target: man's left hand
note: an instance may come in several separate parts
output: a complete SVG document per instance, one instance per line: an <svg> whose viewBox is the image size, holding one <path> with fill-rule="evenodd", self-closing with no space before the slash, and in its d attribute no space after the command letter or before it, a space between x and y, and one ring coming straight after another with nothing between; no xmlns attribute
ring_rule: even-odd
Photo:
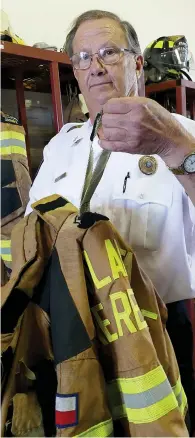
<svg viewBox="0 0 195 438"><path fill-rule="evenodd" d="M126 97L124 98L114 98L110 100L104 105L103 109L102 126L99 132L100 142L100 146L105 149L118 152L147 155L158 154L166 161L168 165L176 167L182 163L185 154L189 153L189 145L193 139L183 127L167 110L151 99L143 97ZM174 163L172 162L174 156Z"/></svg>

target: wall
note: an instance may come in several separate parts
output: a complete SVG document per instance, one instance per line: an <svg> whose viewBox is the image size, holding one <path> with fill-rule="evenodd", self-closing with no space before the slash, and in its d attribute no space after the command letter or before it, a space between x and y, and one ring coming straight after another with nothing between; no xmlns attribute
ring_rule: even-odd
<svg viewBox="0 0 195 438"><path fill-rule="evenodd" d="M12 26L16 34L23 38L27 44L32 45L36 42L42 41L56 45L58 49L62 47L69 27L72 20L79 14L89 9L106 9L116 13L132 23L137 31L140 41L142 49L151 41L159 36L171 34L185 34L189 43L189 47L193 54L195 60L195 27L194 23L195 11L195 0L182 1L178 0L114 0L74 0L35 0L31 1L27 0L2 0L1 6L8 15ZM193 75L195 79L195 69Z"/></svg>

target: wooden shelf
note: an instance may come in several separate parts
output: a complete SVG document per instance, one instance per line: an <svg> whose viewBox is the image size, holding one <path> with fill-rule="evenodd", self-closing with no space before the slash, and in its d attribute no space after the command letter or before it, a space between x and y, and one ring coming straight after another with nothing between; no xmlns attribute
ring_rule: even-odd
<svg viewBox="0 0 195 438"><path fill-rule="evenodd" d="M68 57L65 53L42 49L1 41L1 55L2 77L2 88L15 88L16 92L19 118L26 132L26 143L29 166L31 170L30 144L29 140L25 102L24 91L26 90L44 92L51 92L54 117L54 127L57 134L63 125L63 118L61 98L61 91L67 83L71 83L76 86L76 82L73 73L71 63Z"/></svg>
<svg viewBox="0 0 195 438"><path fill-rule="evenodd" d="M70 67L71 63L68 57L65 53L42 49L32 47L23 45L15 44L8 42L3 42L2 40L1 45L2 66L7 66L11 64L13 67L13 64L20 66L21 64L25 64L27 62L33 62L37 65L37 62L43 61L47 63L55 62L64 64Z"/></svg>
<svg viewBox="0 0 195 438"><path fill-rule="evenodd" d="M67 55L63 53L60 53L48 50L39 49L31 47L18 45L16 44L6 42L2 45L1 54L2 78L2 88L13 89L15 88L15 70L20 71L24 80L24 88L33 91L51 93L50 66L54 62L58 64L61 87L63 92L66 84L72 82L76 85L76 82L74 78L71 64Z"/></svg>
<svg viewBox="0 0 195 438"><path fill-rule="evenodd" d="M163 82L156 84L146 85L145 91L146 97L155 98L152 96L156 96L155 100L159 101L158 100L158 93L163 93L167 95L167 96L175 94L176 106L176 112L185 116L187 115L187 103L189 108L190 113L190 117L195 120L195 82L182 79L177 80L172 80Z"/></svg>

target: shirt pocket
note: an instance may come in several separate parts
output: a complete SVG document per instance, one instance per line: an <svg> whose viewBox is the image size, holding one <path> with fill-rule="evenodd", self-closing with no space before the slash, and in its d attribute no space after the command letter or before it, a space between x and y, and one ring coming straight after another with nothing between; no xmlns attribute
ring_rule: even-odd
<svg viewBox="0 0 195 438"><path fill-rule="evenodd" d="M169 210L172 204L173 194L173 183L159 182L156 178L149 177L134 181L128 180L125 193L121 193L121 183L120 186L120 190L116 185L113 192L113 200L118 203L120 199L121 205L125 205L126 211L126 227L129 228L128 233L129 243L133 249L146 249L151 251L155 251L159 249L162 243L163 236Z"/></svg>

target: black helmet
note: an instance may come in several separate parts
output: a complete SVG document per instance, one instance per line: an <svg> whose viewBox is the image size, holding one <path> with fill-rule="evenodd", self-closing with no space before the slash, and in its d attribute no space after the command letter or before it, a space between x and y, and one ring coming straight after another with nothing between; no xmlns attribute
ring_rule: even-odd
<svg viewBox="0 0 195 438"><path fill-rule="evenodd" d="M192 80L188 72L189 72L188 45L187 40L184 35L175 35L173 36L161 37L157 39L151 43L147 46L144 52L144 63L145 83L147 84L172 79L177 79L185 77L189 80Z"/></svg>

